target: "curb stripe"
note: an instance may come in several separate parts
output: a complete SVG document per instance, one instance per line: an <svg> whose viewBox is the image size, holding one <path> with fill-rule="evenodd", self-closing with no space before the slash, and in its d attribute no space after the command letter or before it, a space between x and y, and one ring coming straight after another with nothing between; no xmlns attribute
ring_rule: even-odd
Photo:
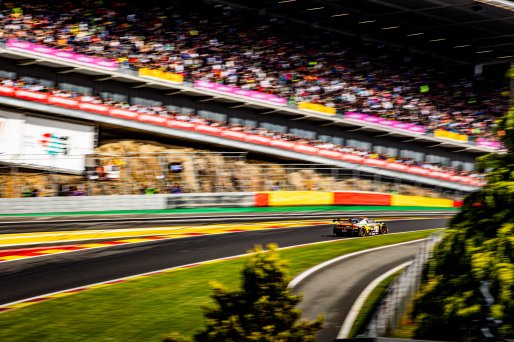
<svg viewBox="0 0 514 342"><path fill-rule="evenodd" d="M157 270L106 281L55 292L41 295L0 305L0 314L6 312L37 303L33 301L42 298L54 299L67 296L72 294L103 287L105 287L133 280L149 277L155 275L163 274L192 268L201 265L219 263L225 261L237 259L251 255L256 253L246 253L237 255L188 264L174 267ZM357 239L358 237L341 240L342 239L338 239L297 245L280 248L277 250L285 250L289 249L328 243L332 243L344 241L350 241L353 239ZM342 256L350 257L351 255L360 254L371 249L348 254ZM387 235L396 235L405 234L411 232L401 232L397 233L392 233ZM399 244L378 247L380 248L391 247ZM407 242L421 241L426 239L419 239ZM367 238L374 238L378 236L371 236ZM433 230L438 228L429 228ZM288 286L291 287L291 282ZM293 281L298 278L297 276ZM404 242L400 244L406 244Z"/></svg>

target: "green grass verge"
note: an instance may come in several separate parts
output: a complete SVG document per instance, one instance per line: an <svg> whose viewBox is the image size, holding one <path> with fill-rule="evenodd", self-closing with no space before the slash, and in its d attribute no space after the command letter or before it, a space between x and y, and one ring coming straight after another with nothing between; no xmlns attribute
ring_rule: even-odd
<svg viewBox="0 0 514 342"><path fill-rule="evenodd" d="M126 215L141 214L145 215L166 214L187 214L210 213L239 213L284 212L307 211L398 211L442 211L455 212L461 209L456 207L402 206L335 206L295 206L273 207L256 207L234 208L204 208L182 209L154 210L121 210L99 211L69 212L26 213L4 214L0 214L0 217L19 216L23 217L56 216L95 215Z"/></svg>
<svg viewBox="0 0 514 342"><path fill-rule="evenodd" d="M350 337L354 337L365 332L366 328L370 322L372 318L375 311L379 306L386 293L386 292L390 285L403 270L395 273L385 279L378 284L373 290L365 301L361 309L358 314L353 326L350 331Z"/></svg>
<svg viewBox="0 0 514 342"><path fill-rule="evenodd" d="M54 342L67 341L159 341L164 334L173 331L189 336L203 326L203 315L202 306L211 304L208 280L216 280L231 288L239 287L240 275L244 259L240 258L213 264L206 264L191 268L145 278L76 294L0 314L0 342L23 341ZM344 254L375 247L407 241L426 237L437 230L421 231L370 237L359 239L344 239L333 242L282 250L280 256L289 262L290 275L295 275L322 262Z"/></svg>

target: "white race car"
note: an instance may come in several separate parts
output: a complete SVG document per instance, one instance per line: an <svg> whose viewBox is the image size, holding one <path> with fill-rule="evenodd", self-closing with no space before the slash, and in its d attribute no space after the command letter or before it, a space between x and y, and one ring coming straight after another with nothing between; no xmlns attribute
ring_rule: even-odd
<svg viewBox="0 0 514 342"><path fill-rule="evenodd" d="M377 222L372 219L367 218L363 217L354 217L352 218L339 218L333 219L333 222L337 222L333 228L333 234L337 236L351 235L358 236L362 237L367 235L371 235L388 234L388 228L386 224L382 222Z"/></svg>

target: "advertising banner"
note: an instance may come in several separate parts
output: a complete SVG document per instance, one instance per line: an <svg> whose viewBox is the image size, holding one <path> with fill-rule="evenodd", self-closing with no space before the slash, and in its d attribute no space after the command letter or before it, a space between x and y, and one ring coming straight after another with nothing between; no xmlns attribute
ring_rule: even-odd
<svg viewBox="0 0 514 342"><path fill-rule="evenodd" d="M320 104L316 104L308 102L299 102L298 105L298 109L301 110L306 110L318 113L330 115L335 115L336 113L336 108L325 106Z"/></svg>
<svg viewBox="0 0 514 342"><path fill-rule="evenodd" d="M467 135L454 132L452 132L440 129L438 129L434 131L434 137L438 137L440 138L452 140L462 142L468 142L469 138Z"/></svg>
<svg viewBox="0 0 514 342"><path fill-rule="evenodd" d="M19 155L21 147L21 143L20 136L22 135L23 129L24 120L6 117L0 113L0 159L3 160L7 159L9 155Z"/></svg>
<svg viewBox="0 0 514 342"><path fill-rule="evenodd" d="M4 114L0 113L0 160L26 165L50 167L75 171L83 171L85 166L84 156L93 152L94 148L94 127L91 126L33 117L23 116L23 119L1 118Z"/></svg>
<svg viewBox="0 0 514 342"><path fill-rule="evenodd" d="M503 147L501 143L500 142L482 138L477 138L475 142L476 146L489 147L489 148L498 149L502 149Z"/></svg>
<svg viewBox="0 0 514 342"><path fill-rule="evenodd" d="M98 67L111 70L114 70L118 69L118 63L115 61L103 58L94 57L69 51L59 50L59 49L24 41L20 41L16 39L8 39L6 46L8 49L12 49L34 53L48 57L52 57L75 62L90 66Z"/></svg>
<svg viewBox="0 0 514 342"><path fill-rule="evenodd" d="M220 93L258 101L272 104L281 106L285 106L287 103L287 99L279 97L275 95L263 93L256 91L250 90L246 90L236 87L205 81L196 80L194 84L195 88L207 90Z"/></svg>
<svg viewBox="0 0 514 342"><path fill-rule="evenodd" d="M370 123L386 127L394 128L400 130L412 133L421 134L425 134L426 130L424 126L392 120L382 118L360 113L353 112L349 112L344 114L344 118L350 120Z"/></svg>
<svg viewBox="0 0 514 342"><path fill-rule="evenodd" d="M141 77L151 78L174 83L179 83L177 84L183 83L183 75L169 72L164 72L160 70L156 70L147 68L142 68L138 70L138 75Z"/></svg>

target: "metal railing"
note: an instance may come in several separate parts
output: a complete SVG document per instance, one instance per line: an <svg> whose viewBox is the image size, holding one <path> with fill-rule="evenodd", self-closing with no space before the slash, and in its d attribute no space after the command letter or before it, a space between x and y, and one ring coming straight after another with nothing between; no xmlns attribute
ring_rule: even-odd
<svg viewBox="0 0 514 342"><path fill-rule="evenodd" d="M425 242L413 261L393 282L388 289L386 295L375 312L368 326L364 335L366 337L381 337L386 336L393 331L400 325L402 317L405 315L408 305L419 288L423 269L431 255L434 247L441 239L441 234L434 234Z"/></svg>

